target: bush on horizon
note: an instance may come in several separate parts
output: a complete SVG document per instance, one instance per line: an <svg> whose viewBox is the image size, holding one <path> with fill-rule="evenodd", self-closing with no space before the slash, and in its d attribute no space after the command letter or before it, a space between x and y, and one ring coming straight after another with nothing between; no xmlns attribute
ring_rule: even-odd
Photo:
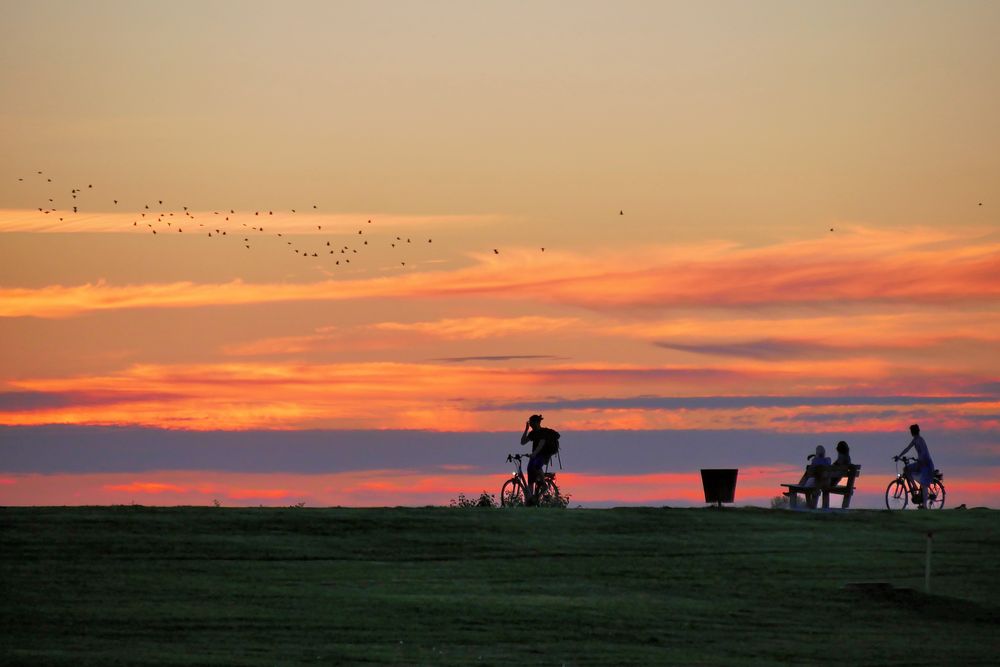
<svg viewBox="0 0 1000 667"><path fill-rule="evenodd" d="M494 508L499 506L495 496L483 490L478 498L471 498L467 497L461 492L457 498L450 501L449 506L458 508L487 507Z"/></svg>

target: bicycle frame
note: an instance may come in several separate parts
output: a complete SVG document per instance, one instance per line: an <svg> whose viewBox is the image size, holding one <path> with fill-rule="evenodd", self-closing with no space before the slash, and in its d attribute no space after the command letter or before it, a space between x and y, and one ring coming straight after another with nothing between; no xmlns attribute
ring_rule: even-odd
<svg viewBox="0 0 1000 667"><path fill-rule="evenodd" d="M905 457L904 458L896 461L897 472L897 479L902 480L910 497L918 497L920 493L920 487L912 477L908 476L905 471L906 465L914 460ZM903 465L903 470L898 469L901 462Z"/></svg>
<svg viewBox="0 0 1000 667"><path fill-rule="evenodd" d="M903 480L911 494L920 492L922 486L916 481L905 473L905 466L918 460L904 456L902 459L896 461L897 469L897 478ZM937 469L932 476L932 482L943 482L943 476ZM903 463L903 471L899 470L899 463Z"/></svg>
<svg viewBox="0 0 1000 667"><path fill-rule="evenodd" d="M923 486L906 471L907 466L917 460L909 457L896 458L896 481L901 483L907 495L907 500L911 500L915 504L921 506L924 500L923 493ZM944 493L943 476L938 470L934 470L932 480L928 485L927 504L934 504L938 497L936 493L930 490L939 490L941 494L941 506L943 506ZM901 462L904 469L899 468ZM889 504L887 489L887 505Z"/></svg>
<svg viewBox="0 0 1000 667"><path fill-rule="evenodd" d="M503 502L503 488L509 481L513 480L516 485L520 486L526 498L529 496L529 486L528 481L522 469L522 459L526 456L522 454L509 454L507 460L514 463L515 468L511 476L501 487L501 502ZM548 464L546 464L543 471L543 475L539 490L539 495L543 494L550 486L555 487L555 473L548 472Z"/></svg>
<svg viewBox="0 0 1000 667"><path fill-rule="evenodd" d="M520 456L515 458L513 455L508 455L508 462L514 462L516 467L512 474L512 479L515 479L526 491L528 488L527 481L522 469L522 465Z"/></svg>

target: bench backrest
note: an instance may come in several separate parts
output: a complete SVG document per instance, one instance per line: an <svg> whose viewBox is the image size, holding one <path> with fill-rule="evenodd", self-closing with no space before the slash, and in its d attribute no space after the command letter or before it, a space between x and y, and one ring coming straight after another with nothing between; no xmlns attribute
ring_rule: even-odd
<svg viewBox="0 0 1000 667"><path fill-rule="evenodd" d="M856 477L860 476L860 472L861 466L856 464L849 465L807 465L807 473L811 476L817 478L817 486L826 486L831 478L837 477L846 478L846 486L853 489L854 484Z"/></svg>

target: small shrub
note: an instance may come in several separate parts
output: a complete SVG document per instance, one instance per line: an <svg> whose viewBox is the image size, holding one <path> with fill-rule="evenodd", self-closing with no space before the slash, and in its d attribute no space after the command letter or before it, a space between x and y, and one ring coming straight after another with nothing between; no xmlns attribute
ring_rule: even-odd
<svg viewBox="0 0 1000 667"><path fill-rule="evenodd" d="M297 508L299 509L304 508L306 503L303 500L302 502L296 503L290 506L290 508Z"/></svg>
<svg viewBox="0 0 1000 667"><path fill-rule="evenodd" d="M221 507L222 503L218 499L214 499L213 501L213 505L216 507Z"/></svg>
<svg viewBox="0 0 1000 667"><path fill-rule="evenodd" d="M537 507L543 507L558 508L563 509L567 508L570 502L570 495L565 495L543 494L538 500Z"/></svg>
<svg viewBox="0 0 1000 667"><path fill-rule="evenodd" d="M457 498L450 501L449 506L461 508L480 507L485 507L494 508L499 506L494 495L488 493L484 490L478 498L469 498L460 493Z"/></svg>
<svg viewBox="0 0 1000 667"><path fill-rule="evenodd" d="M771 498L770 505L771 509L786 509L790 507L790 503L788 497L782 494L780 494Z"/></svg>

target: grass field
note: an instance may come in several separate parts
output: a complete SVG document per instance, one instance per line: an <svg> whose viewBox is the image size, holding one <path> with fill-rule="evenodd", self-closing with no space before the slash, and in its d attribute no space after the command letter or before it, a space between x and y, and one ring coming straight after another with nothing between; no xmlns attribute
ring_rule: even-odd
<svg viewBox="0 0 1000 667"><path fill-rule="evenodd" d="M2 664L64 665L301 664L741 664L996 665L1000 654L1000 513L992 511L802 513L756 509L620 509L616 510L494 509L302 509L156 508L126 507L0 508L0 641ZM934 530L932 595L923 593L925 532ZM849 582L891 582L893 590L845 587Z"/></svg>

